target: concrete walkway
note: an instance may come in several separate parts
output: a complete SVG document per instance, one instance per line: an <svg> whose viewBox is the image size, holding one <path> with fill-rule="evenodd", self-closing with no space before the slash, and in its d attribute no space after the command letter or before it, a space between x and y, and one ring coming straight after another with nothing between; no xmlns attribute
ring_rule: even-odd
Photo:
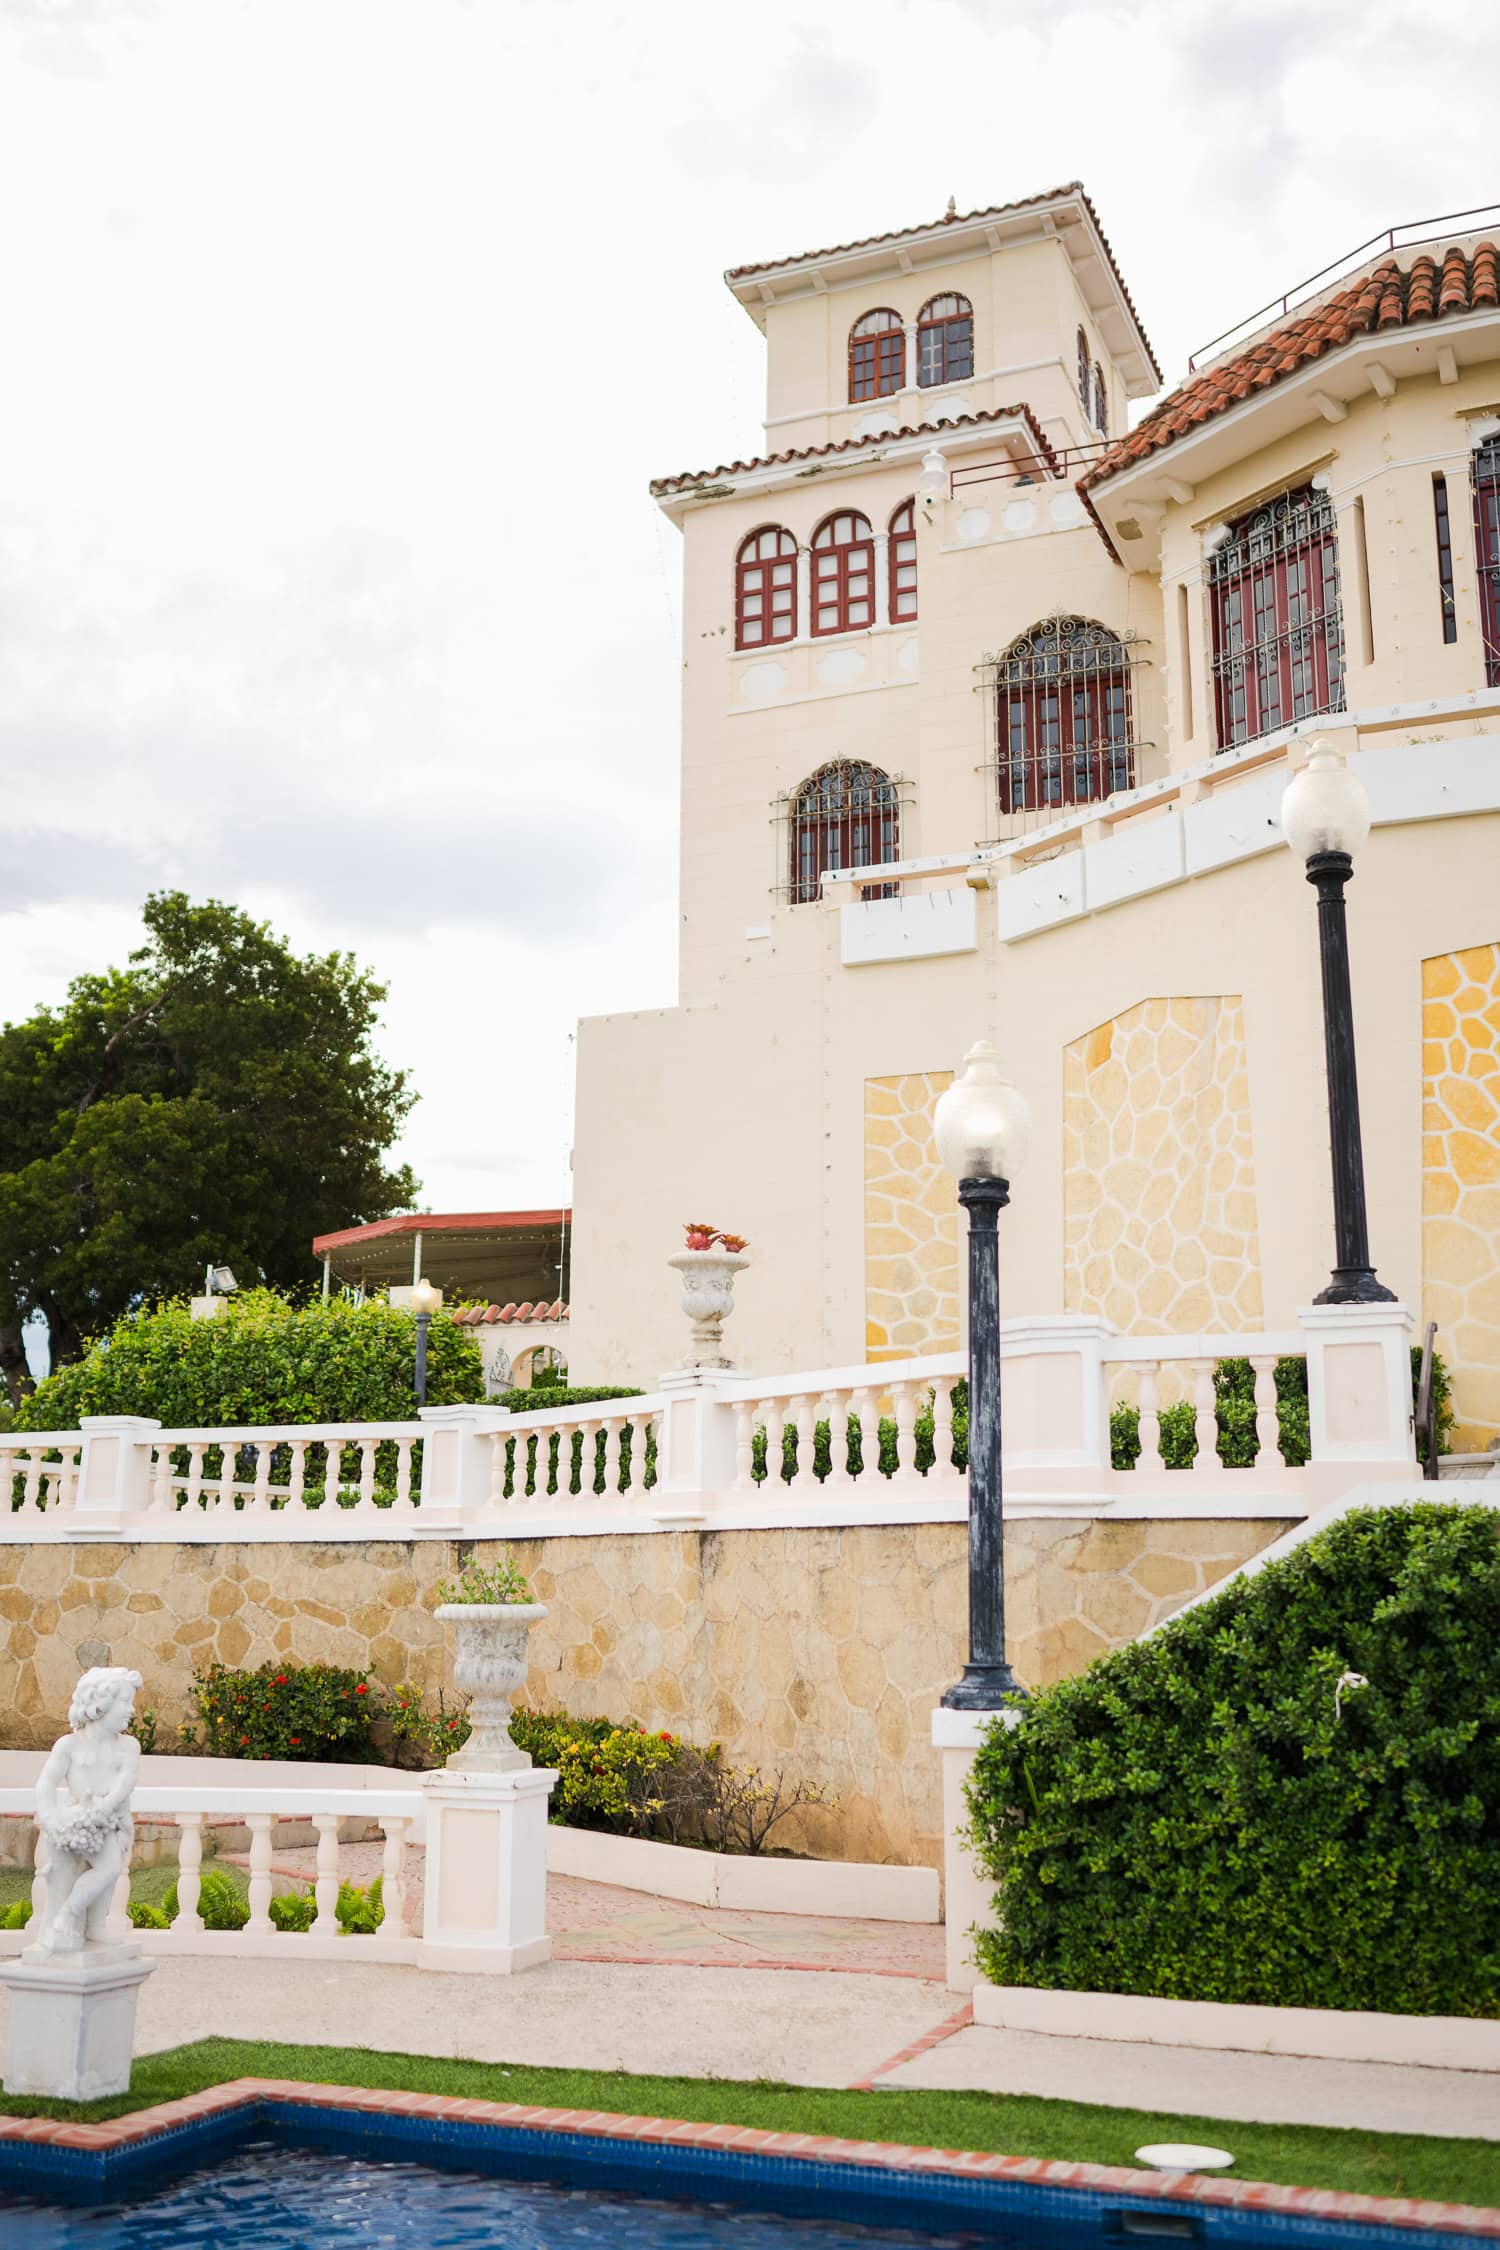
<svg viewBox="0 0 1500 2250"><path fill-rule="evenodd" d="M303 1961L291 1977L268 1976L265 1962L235 1961L227 1949L224 1958L165 1958L141 1990L138 2048L153 2051L211 2036L368 2048L506 2064L567 2066L655 2075L775 2080L820 2087L951 2088L1028 2094L1224 2120L1278 2121L1500 2139L1500 2104L1493 2075L1095 2042L974 2027L958 1998L934 1980L902 1973L786 1968L770 1958L734 1968L562 1958L512 1979L367 1964Z"/></svg>

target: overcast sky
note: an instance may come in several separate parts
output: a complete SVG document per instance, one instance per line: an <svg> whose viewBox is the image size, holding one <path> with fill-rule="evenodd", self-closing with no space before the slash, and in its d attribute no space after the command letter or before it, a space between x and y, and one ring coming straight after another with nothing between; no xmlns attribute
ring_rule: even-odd
<svg viewBox="0 0 1500 2250"><path fill-rule="evenodd" d="M0 0L0 917L0 1014L14 1018L137 942L139 901L167 882L241 903L306 947L348 946L391 982L383 1044L424 1090L405 1145L433 1210L548 1205L567 1196L575 1018L674 998L679 539L647 498L649 477L758 451L762 339L722 285L722 269L1011 198L1083 178L1170 379L1192 348L1380 227L1500 197L1490 104L1493 9L1449 0L1160 0L1088 9L1059 0L754 0Z"/></svg>

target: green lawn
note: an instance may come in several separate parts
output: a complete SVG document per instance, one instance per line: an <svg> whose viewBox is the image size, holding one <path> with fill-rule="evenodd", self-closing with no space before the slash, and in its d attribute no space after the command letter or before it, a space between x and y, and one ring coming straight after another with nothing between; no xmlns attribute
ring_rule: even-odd
<svg viewBox="0 0 1500 2250"><path fill-rule="evenodd" d="M816 2090L771 2083L667 2078L479 2063L348 2049L211 2039L137 2059L131 2093L109 2100L76 2105L0 2096L4 2113L90 2119L109 2118L239 2077L256 2076L620 2112L1076 2161L1131 2165L1135 2148L1149 2141L1181 2139L1227 2145L1237 2156L1233 2176L1359 2192L1500 2206L1500 2143L1286 2125L1247 2124L1033 2098L975 2093Z"/></svg>

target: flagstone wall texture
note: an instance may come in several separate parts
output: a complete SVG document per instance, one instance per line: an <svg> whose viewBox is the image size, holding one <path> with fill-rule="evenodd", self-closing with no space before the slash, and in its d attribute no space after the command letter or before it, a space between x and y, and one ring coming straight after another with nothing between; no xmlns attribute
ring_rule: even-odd
<svg viewBox="0 0 1500 2250"><path fill-rule="evenodd" d="M513 1542L512 1548L550 1612L533 1633L529 1701L723 1742L729 1754L819 1782L838 1795L838 1811L814 1814L794 1840L827 1857L940 1864L939 1772L928 1734L931 1709L965 1657L966 1527L958 1524L618 1535ZM167 1750L191 1707L192 1673L214 1660L247 1667L268 1659L371 1667L382 1683L451 1688L451 1648L431 1613L435 1583L456 1568L450 1542L348 1542L290 1545L3 1545L0 1553L0 1742L34 1748L56 1739L79 1670L105 1661L139 1668ZM1007 1526L1012 1661L1032 1686L1062 1677L1156 1622L1280 1535L1284 1521L1112 1522L1029 1520ZM479 1543L479 1561L500 1551Z"/></svg>
<svg viewBox="0 0 1500 2250"><path fill-rule="evenodd" d="M1230 996L1145 999L1064 1048L1064 1302L1067 1310L1093 1313L1113 1322L1122 1333L1194 1333L1263 1327L1261 1268L1242 998Z"/></svg>
<svg viewBox="0 0 1500 2250"><path fill-rule="evenodd" d="M953 1078L948 1070L869 1079L865 1085L865 1282L867 1358L875 1362L955 1348L959 1341L958 1250L957 1204L953 1181L938 1160L932 1129L932 1107Z"/></svg>
<svg viewBox="0 0 1500 2250"><path fill-rule="evenodd" d="M1439 1325L1438 1347L1448 1363L1456 1420L1454 1450L1483 1450L1500 1431L1500 943L1431 957L1422 964L1423 1124L1422 1261L1424 1316Z"/></svg>

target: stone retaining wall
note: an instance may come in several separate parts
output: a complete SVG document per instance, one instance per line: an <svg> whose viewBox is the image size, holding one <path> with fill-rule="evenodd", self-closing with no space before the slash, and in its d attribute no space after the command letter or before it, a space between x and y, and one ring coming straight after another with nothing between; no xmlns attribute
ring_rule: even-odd
<svg viewBox="0 0 1500 2250"><path fill-rule="evenodd" d="M551 1612L534 1633L528 1700L721 1741L731 1755L823 1783L839 1797L838 1811L814 1813L794 1840L828 1857L941 1864L939 1768L928 1739L931 1708L963 1664L966 1611L966 1528L958 1525L637 1534L525 1540L510 1547ZM40 1747L57 1737L79 1669L104 1661L139 1668L166 1749L192 1709L192 1672L214 1661L251 1666L267 1659L369 1666L387 1686L410 1680L430 1694L450 1684L448 1641L431 1614L435 1584L457 1567L451 1543L7 1545L0 1549L0 1721L6 1746ZM1029 1685L1047 1684L1136 1635L1281 1535L1286 1521L1096 1522L1030 1520L1008 1527L1006 1548L1012 1659ZM477 1560L501 1551L480 1543Z"/></svg>

